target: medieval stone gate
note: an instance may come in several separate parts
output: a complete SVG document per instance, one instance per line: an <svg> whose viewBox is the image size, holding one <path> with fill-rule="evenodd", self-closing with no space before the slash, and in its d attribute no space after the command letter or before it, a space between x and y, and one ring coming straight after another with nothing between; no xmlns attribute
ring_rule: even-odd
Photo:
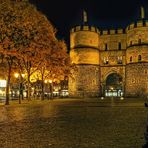
<svg viewBox="0 0 148 148"><path fill-rule="evenodd" d="M89 25L87 21L87 17L86 12L83 16L83 25L78 25L72 28L70 32L70 58L72 62L76 65L78 70L73 73L73 79L69 78L69 96L74 97L91 97L110 96L114 96L118 97L122 96L129 97L140 97L148 95L148 20L141 18L130 24L126 28L110 29L103 30L103 29Z"/></svg>
<svg viewBox="0 0 148 148"><path fill-rule="evenodd" d="M119 97L124 96L125 92L125 67L121 66L123 67L102 67L101 70L101 95L107 97L112 97L110 96Z"/></svg>

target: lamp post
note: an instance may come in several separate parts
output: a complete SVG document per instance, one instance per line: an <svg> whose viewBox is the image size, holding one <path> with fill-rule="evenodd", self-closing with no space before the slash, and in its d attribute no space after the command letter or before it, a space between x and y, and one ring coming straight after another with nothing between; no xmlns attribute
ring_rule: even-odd
<svg viewBox="0 0 148 148"><path fill-rule="evenodd" d="M111 89L112 96L113 96L113 92L114 88L113 87L109 88Z"/></svg>
<svg viewBox="0 0 148 148"><path fill-rule="evenodd" d="M114 93L113 95L114 88L112 87L110 88L111 90L112 95L111 100L111 105L114 106Z"/></svg>
<svg viewBox="0 0 148 148"><path fill-rule="evenodd" d="M50 95L51 93L50 97L52 100L53 96L53 91L52 80L49 80L49 85L50 89L49 87L50 91Z"/></svg>
<svg viewBox="0 0 148 148"><path fill-rule="evenodd" d="M16 72L14 76L19 79L19 104L21 104L21 98L23 101L23 79L25 75L26 74L21 74L21 75L17 73Z"/></svg>

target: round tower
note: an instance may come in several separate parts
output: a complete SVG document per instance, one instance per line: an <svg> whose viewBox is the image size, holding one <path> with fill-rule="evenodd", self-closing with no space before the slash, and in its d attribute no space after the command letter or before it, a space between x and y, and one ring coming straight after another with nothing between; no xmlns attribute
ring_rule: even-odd
<svg viewBox="0 0 148 148"><path fill-rule="evenodd" d="M98 47L99 43L99 31L96 27L90 26L87 25L87 19L86 12L84 12L84 25L80 26L77 26L71 29L70 36L70 56L72 63L76 64L76 69L72 71L72 77L69 78L69 95L72 97L96 97L100 95L100 81L99 77L100 77L99 55L99 51Z"/></svg>
<svg viewBox="0 0 148 148"><path fill-rule="evenodd" d="M126 96L140 97L148 95L148 21L143 18L137 22L133 23L128 26L126 30L127 34L127 42L126 61L127 65L126 66L126 85L125 87L126 91ZM142 12L142 16L144 17L144 15Z"/></svg>

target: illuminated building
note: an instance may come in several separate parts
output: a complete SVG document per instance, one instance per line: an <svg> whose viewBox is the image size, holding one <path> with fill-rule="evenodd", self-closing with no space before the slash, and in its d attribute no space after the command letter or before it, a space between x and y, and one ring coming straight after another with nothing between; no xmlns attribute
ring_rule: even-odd
<svg viewBox="0 0 148 148"><path fill-rule="evenodd" d="M0 97L3 96L5 96L6 83L6 80L0 80Z"/></svg>
<svg viewBox="0 0 148 148"><path fill-rule="evenodd" d="M144 9L142 6L141 11L141 19L130 24L126 28L105 30L101 30L96 27L88 25L87 20L87 15L84 11L83 19L84 23L80 27L80 25L72 28L70 34L70 57L73 63L75 63L77 67L76 71L72 70L73 78L69 78L69 93L71 97L83 97L114 96L118 96L135 97L148 95L148 22L144 15Z"/></svg>

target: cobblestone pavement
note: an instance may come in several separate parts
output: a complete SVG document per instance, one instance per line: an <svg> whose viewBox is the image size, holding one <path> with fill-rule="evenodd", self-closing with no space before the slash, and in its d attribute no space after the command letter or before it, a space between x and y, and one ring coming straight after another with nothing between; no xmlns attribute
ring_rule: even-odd
<svg viewBox="0 0 148 148"><path fill-rule="evenodd" d="M111 102L92 102L94 103L72 100L74 101L45 101L36 103L26 104L19 105L15 104L8 106L0 106L0 148L139 148L145 143L144 137L144 133L146 129L147 115L147 110L144 106L140 105L126 105L122 106L122 103L116 106L116 103L112 106Z"/></svg>

